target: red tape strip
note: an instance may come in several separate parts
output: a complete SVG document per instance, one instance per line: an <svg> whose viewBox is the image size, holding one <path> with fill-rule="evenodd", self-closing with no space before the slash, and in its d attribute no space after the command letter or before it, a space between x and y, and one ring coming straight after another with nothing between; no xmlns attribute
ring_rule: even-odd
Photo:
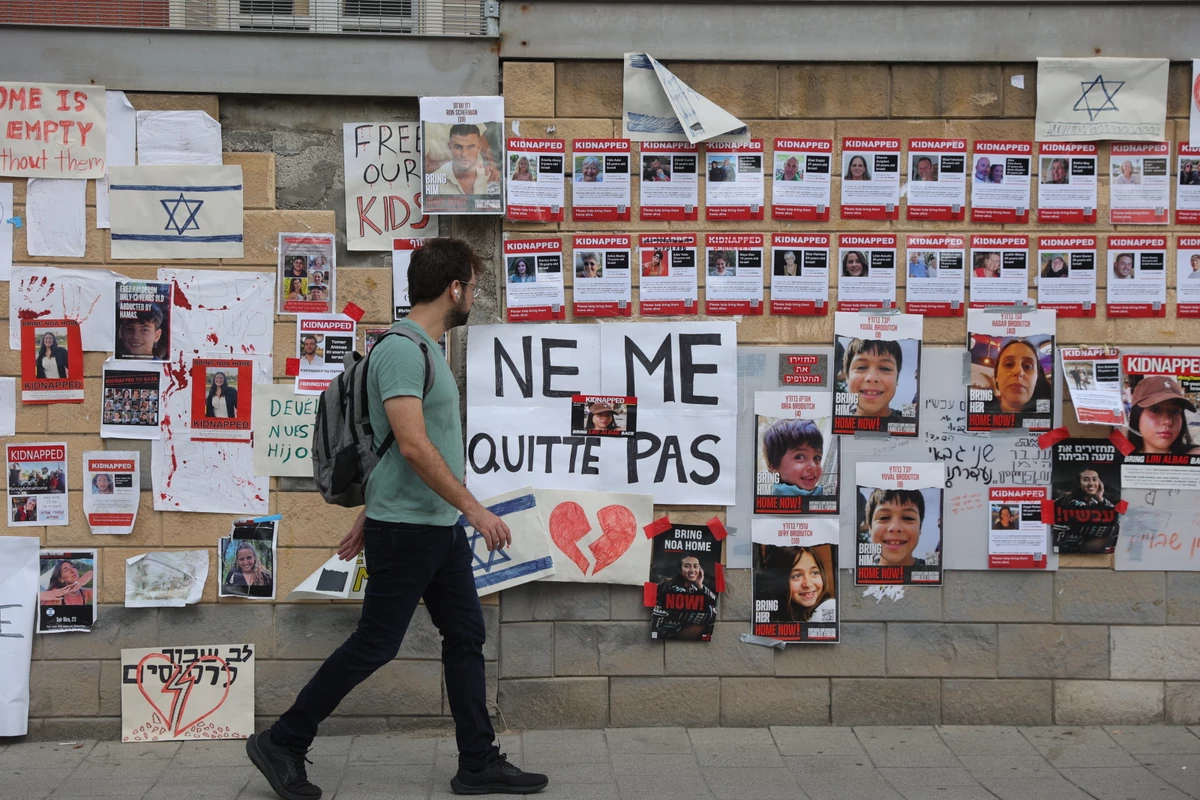
<svg viewBox="0 0 1200 800"><path fill-rule="evenodd" d="M365 313L364 310L352 302L348 302L341 312L342 314L350 317L356 321L354 322L360 322Z"/></svg>
<svg viewBox="0 0 1200 800"><path fill-rule="evenodd" d="M287 358L285 364L285 375L291 377L298 376L300 371L300 358Z"/></svg>
<svg viewBox="0 0 1200 800"><path fill-rule="evenodd" d="M1059 427L1041 435L1038 439L1039 448L1044 449L1048 448L1061 441L1069 437L1069 432L1066 427Z"/></svg>
<svg viewBox="0 0 1200 800"><path fill-rule="evenodd" d="M1046 499L1041 500L1041 512L1043 524L1054 524L1054 504L1052 500Z"/></svg>
<svg viewBox="0 0 1200 800"><path fill-rule="evenodd" d="M719 562L715 564L715 573L714 577L715 583L715 591L722 594L725 590L725 576L724 565Z"/></svg>
<svg viewBox="0 0 1200 800"><path fill-rule="evenodd" d="M655 607L657 600L657 584L652 582L645 582L643 588L643 603L644 607Z"/></svg>
<svg viewBox="0 0 1200 800"><path fill-rule="evenodd" d="M715 539L719 541L723 540L728 535L725 526L719 519L719 518L715 516L707 522L707 525L713 533Z"/></svg>
<svg viewBox="0 0 1200 800"><path fill-rule="evenodd" d="M1123 456L1127 456L1136 449L1127 437L1119 429L1113 429L1108 438L1111 443L1120 451Z"/></svg>
<svg viewBox="0 0 1200 800"><path fill-rule="evenodd" d="M1116 504L1115 509L1119 514L1125 514L1127 510L1129 505L1127 500L1122 500Z"/></svg>
<svg viewBox="0 0 1200 800"><path fill-rule="evenodd" d="M672 525L667 515L664 516L644 526L643 531L648 539L660 534L670 529Z"/></svg>

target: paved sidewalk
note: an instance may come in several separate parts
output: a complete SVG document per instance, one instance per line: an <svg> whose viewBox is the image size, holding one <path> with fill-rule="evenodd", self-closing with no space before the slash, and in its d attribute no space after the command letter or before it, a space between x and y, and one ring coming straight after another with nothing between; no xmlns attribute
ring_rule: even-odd
<svg viewBox="0 0 1200 800"><path fill-rule="evenodd" d="M502 746L520 766L550 774L551 786L537 797L576 800L807 800L967 800L999 798L1006 800L1169 800L1200 797L1200 727L1120 727L1034 728L941 726L937 727L620 729L573 731L531 731L502 736ZM0 799L9 800L140 798L147 800L270 800L275 795L245 757L243 741L134 744L89 741L68 744L34 743L0 745ZM453 740L394 733L320 738L311 754L310 777L324 789L326 800L428 800L452 797L447 784L457 765Z"/></svg>

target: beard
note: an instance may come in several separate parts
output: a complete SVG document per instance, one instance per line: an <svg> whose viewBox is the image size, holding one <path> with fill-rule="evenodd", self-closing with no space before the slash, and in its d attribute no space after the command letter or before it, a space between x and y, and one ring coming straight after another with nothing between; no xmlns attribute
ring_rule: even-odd
<svg viewBox="0 0 1200 800"><path fill-rule="evenodd" d="M463 298L445 313L444 324L447 330L458 327L466 323L469 316L469 312L466 306L467 300L464 292Z"/></svg>

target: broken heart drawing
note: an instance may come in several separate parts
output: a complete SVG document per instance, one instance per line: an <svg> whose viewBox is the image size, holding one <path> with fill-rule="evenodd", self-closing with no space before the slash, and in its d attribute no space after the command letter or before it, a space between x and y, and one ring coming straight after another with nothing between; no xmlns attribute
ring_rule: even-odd
<svg viewBox="0 0 1200 800"><path fill-rule="evenodd" d="M554 581L640 585L644 583L652 548L641 529L653 520L653 497L649 495L536 489L539 505L546 509L549 532L554 551L555 574L545 580Z"/></svg>
<svg viewBox="0 0 1200 800"><path fill-rule="evenodd" d="M253 731L254 685L254 649L252 645L225 645L217 647L166 648L122 651L122 724L124 741L161 741L203 739L245 738Z"/></svg>

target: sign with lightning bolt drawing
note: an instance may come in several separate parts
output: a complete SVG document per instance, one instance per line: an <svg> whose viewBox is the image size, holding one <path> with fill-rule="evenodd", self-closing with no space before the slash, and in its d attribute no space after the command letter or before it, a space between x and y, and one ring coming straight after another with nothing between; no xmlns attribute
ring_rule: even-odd
<svg viewBox="0 0 1200 800"><path fill-rule="evenodd" d="M241 166L139 166L135 167L114 167L109 171L111 211L111 246L113 259L162 259L241 258L243 254L243 188Z"/></svg>
<svg viewBox="0 0 1200 800"><path fill-rule="evenodd" d="M122 742L134 742L246 738L254 731L255 644L224 644L209 646L187 646L121 650Z"/></svg>
<svg viewBox="0 0 1200 800"><path fill-rule="evenodd" d="M1100 58L1083 59L1039 58L1038 65L1035 141L1043 142L1116 140L1127 141L1165 141L1166 103L1169 61L1164 59Z"/></svg>

